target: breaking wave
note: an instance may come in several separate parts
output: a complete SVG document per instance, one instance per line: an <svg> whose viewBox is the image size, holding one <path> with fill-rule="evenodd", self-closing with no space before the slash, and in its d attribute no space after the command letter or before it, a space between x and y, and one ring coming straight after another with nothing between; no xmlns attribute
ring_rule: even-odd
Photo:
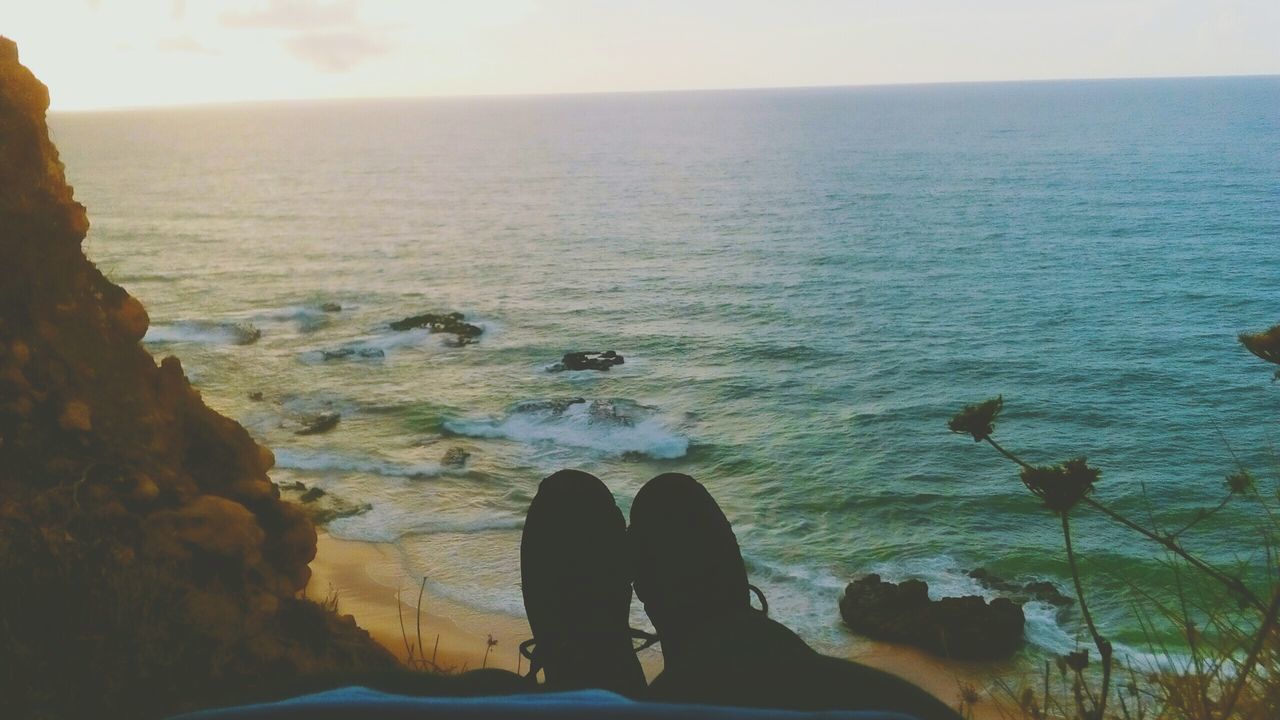
<svg viewBox="0 0 1280 720"><path fill-rule="evenodd" d="M520 402L512 406L503 417L474 420L445 420L444 429L461 436L480 438L501 438L529 444L546 444L592 450L611 456L635 454L658 459L682 458L688 451L689 440L672 430L649 408L627 400L588 400L579 398Z"/></svg>
<svg viewBox="0 0 1280 720"><path fill-rule="evenodd" d="M303 361L310 364L342 360L380 360L401 350L437 347L444 347L450 335L442 333L433 334L424 328L365 337L334 348L309 351L302 354Z"/></svg>
<svg viewBox="0 0 1280 720"><path fill-rule="evenodd" d="M276 467L283 469L322 473L343 474L355 473L376 475L388 477L422 478L439 476L443 470L439 464L433 462L411 463L400 463L382 458L354 456L328 452L314 452L286 448L275 450Z"/></svg>
<svg viewBox="0 0 1280 720"><path fill-rule="evenodd" d="M171 323L151 325L144 337L144 342L156 344L187 343L225 345L248 345L257 342L262 336L261 330L254 324L247 322L229 322L194 320L183 320Z"/></svg>
<svg viewBox="0 0 1280 720"><path fill-rule="evenodd" d="M253 313L248 319L255 324L266 325L273 324L277 325L290 326L299 332L306 333L313 332L329 325L336 314L339 310L327 310L322 306L287 306ZM335 304L329 307L340 307Z"/></svg>

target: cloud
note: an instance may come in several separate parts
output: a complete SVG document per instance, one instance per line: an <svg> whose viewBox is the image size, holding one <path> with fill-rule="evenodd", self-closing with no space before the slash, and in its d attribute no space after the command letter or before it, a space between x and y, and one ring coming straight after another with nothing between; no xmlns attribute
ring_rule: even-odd
<svg viewBox="0 0 1280 720"><path fill-rule="evenodd" d="M330 73L343 73L372 58L386 53L391 49L383 31L365 26L359 18L359 0L263 0L251 9L231 10L223 13L219 19L223 26L238 29L256 29L294 31L283 42L284 48L295 57L323 72Z"/></svg>
<svg viewBox="0 0 1280 720"><path fill-rule="evenodd" d="M335 31L331 32L310 32L291 37L285 42L286 49L296 57L324 72L331 73L342 73L369 59L386 53L390 48L380 35L370 32Z"/></svg>
<svg viewBox="0 0 1280 720"><path fill-rule="evenodd" d="M335 0L329 3L316 0L267 0L265 5L253 10L227 11L218 18L223 26L235 28L272 29L306 31L339 26L351 26L360 24L357 16L358 4L353 0Z"/></svg>
<svg viewBox="0 0 1280 720"><path fill-rule="evenodd" d="M156 45L157 49L167 52L176 52L207 55L220 55L221 51L202 44L190 36L176 36L178 37L161 38Z"/></svg>

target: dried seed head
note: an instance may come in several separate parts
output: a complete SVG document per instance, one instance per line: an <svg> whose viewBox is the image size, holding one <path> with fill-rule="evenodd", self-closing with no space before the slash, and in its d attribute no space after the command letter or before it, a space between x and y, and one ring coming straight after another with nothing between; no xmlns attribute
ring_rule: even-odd
<svg viewBox="0 0 1280 720"><path fill-rule="evenodd" d="M971 435L976 443L985 439L994 432L995 422L1003 406L1002 395L980 403L967 406L950 420L947 425L952 432Z"/></svg>

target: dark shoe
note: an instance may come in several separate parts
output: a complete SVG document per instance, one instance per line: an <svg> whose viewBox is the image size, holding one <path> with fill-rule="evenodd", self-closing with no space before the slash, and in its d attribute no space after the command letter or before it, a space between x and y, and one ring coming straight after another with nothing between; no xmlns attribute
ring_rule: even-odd
<svg viewBox="0 0 1280 720"><path fill-rule="evenodd" d="M737 540L725 515L705 488L687 475L671 473L656 477L645 484L633 501L628 539L635 576L635 590L660 637L666 668L677 667L688 653L690 643L708 623L755 611L750 604L750 587Z"/></svg>
<svg viewBox="0 0 1280 720"><path fill-rule="evenodd" d="M802 710L874 710L905 713L927 720L960 720L958 715L927 693L896 677L846 661L821 656L788 628L766 617L767 609L755 610L749 601L752 590L764 605L763 595L749 583L740 550L727 518L704 487L684 474L665 474L652 479L638 493L632 505L628 538L635 575L635 589L658 633L663 650L665 668L649 687L648 698L656 701Z"/></svg>
<svg viewBox="0 0 1280 720"><path fill-rule="evenodd" d="M542 669L548 686L560 689L599 688L634 696L645 689L645 676L633 649L629 618L632 590L626 543L625 521L608 488L596 477L580 471L562 470L544 479L528 511L521 541L521 574L524 603L534 639L521 647L530 659L532 676Z"/></svg>

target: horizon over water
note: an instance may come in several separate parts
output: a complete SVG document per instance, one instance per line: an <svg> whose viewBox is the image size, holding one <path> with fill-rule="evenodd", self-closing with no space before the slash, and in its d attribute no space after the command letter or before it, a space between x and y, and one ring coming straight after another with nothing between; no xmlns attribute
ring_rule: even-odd
<svg viewBox="0 0 1280 720"><path fill-rule="evenodd" d="M566 466L599 474L626 511L641 483L662 471L687 472L707 485L734 524L752 578L768 595L773 615L823 650L841 652L855 640L840 626L837 601L845 583L867 572L928 581L934 595L991 594L964 574L979 565L1011 580L1048 579L1068 589L1059 527L993 451L947 432L946 420L964 405L1002 393L1007 405L996 437L1036 463L1083 455L1104 471L1096 496L1127 512L1173 527L1219 499L1236 454L1273 490L1280 467L1272 452L1276 394L1268 368L1237 345L1234 334L1280 323L1280 77L1025 82L331 102L51 114L50 122L71 183L92 220L85 253L151 312L150 350L178 356L209 404L241 422L278 456L273 480L311 484L373 510L329 525L336 537L397 543L408 576L426 576L432 591L480 610L522 615L517 551L523 514L542 476ZM1134 653L1143 651L1143 632L1130 620L1126 583L1164 583L1163 554L1094 514L1079 512L1074 534L1102 628ZM1260 562L1238 528L1253 520L1250 507L1234 503L1187 538L1192 548L1220 563ZM388 330L390 320L455 309L486 329L476 345L446 348L443 335ZM1079 618L1033 602L1026 607L1031 645L1059 652L1073 647ZM612 349L627 359L608 373L546 371L565 351ZM341 411L339 427L324 435L294 435L305 415ZM465 470L441 465L451 446L472 452ZM323 360L334 349L356 350L345 359ZM246 345L245 322L262 332Z"/></svg>
<svg viewBox="0 0 1280 720"><path fill-rule="evenodd" d="M69 116L84 114L146 113L260 108L301 107L309 105L334 105L351 103L380 104L427 102L556 99L563 98L609 96L645 96L690 94L872 90L890 88L926 88L956 86L1079 83L1237 80L1265 80L1280 79L1278 73L1245 73L1241 74L1167 75L1137 75L1094 77L1075 77L938 80L812 85L769 85L734 87L670 88L614 90L599 90L422 95L284 97L218 100L206 102L83 107L57 107L55 96L48 113Z"/></svg>

